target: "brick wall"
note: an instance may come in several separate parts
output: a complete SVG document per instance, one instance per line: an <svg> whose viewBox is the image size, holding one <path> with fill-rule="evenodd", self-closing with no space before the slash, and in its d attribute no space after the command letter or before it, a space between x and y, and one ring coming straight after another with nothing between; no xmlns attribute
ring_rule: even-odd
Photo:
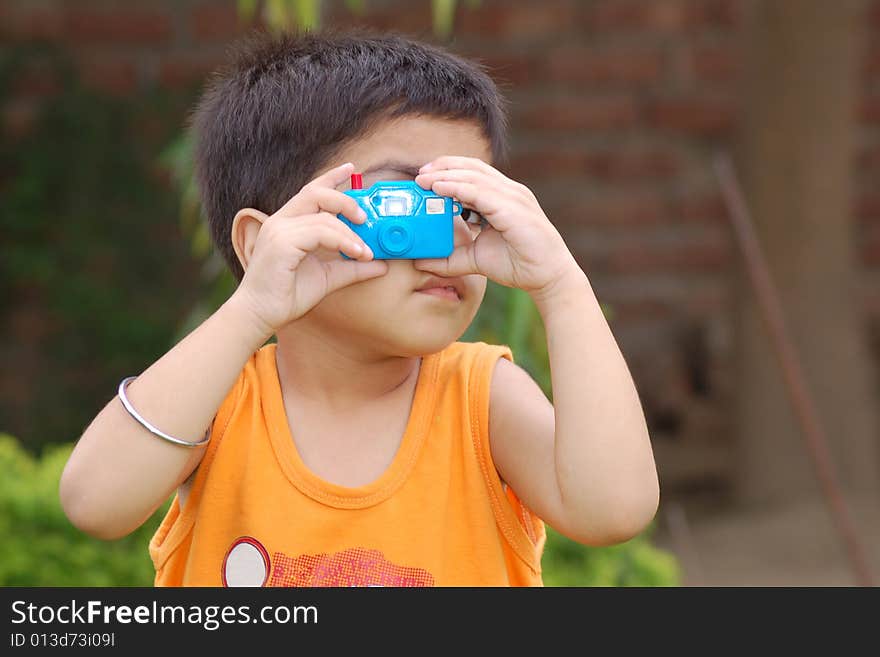
<svg viewBox="0 0 880 657"><path fill-rule="evenodd" d="M738 128L738 86L742 65L742 0L567 0L517 1L483 0L478 9L459 7L451 48L487 63L511 100L512 156L508 172L532 188L590 276L603 302L611 306L614 327L640 388L667 483L724 478L729 446L733 285L737 254L708 162L715 149L730 144ZM155 85L181 89L199 82L222 58L228 42L243 32L232 0L160 0L114 3L98 0L8 0L0 6L0 34L8 43L44 39L65 45L89 83L119 95ZM865 20L869 34L861 66L863 94L857 109L859 124L854 211L867 317L880 317L880 129L880 0L865 0ZM370 0L365 18L352 17L340 0L324 0L324 24L369 24L430 37L430 1ZM16 96L1 111L6 130L25 130L31 108L52 93L52 83L37 69L23 71Z"/></svg>

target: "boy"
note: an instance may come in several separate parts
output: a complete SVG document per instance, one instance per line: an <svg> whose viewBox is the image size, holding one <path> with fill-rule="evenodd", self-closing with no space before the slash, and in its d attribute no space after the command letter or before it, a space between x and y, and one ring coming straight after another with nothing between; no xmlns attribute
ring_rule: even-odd
<svg viewBox="0 0 880 657"><path fill-rule="evenodd" d="M626 541L648 525L658 506L658 481L644 418L631 377L584 273L530 191L494 168L505 146L503 102L491 80L479 67L442 50L395 36L312 35L252 38L206 92L195 115L196 173L214 241L240 283L232 296L208 319L113 398L83 433L65 469L60 488L64 510L77 528L104 539L120 538L140 525L177 489L176 498L149 546L158 585L468 585L539 585L544 523L588 546ZM356 170L367 188L377 180L414 179L421 187L459 200L466 209L454 219L454 252L446 259L375 260L367 245L336 214L361 224L365 216L344 191ZM528 291L541 313L547 332L555 409L505 346L457 342L477 312L488 279Z"/></svg>

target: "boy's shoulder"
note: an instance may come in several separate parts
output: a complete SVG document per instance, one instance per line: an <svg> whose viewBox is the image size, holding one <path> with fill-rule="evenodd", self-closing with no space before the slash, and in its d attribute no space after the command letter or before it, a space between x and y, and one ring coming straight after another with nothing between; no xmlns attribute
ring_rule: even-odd
<svg viewBox="0 0 880 657"><path fill-rule="evenodd" d="M456 341L447 346L441 353L448 359L469 360L485 359L492 360L503 357L513 361L513 354L511 349L508 345L500 344L495 344L483 341Z"/></svg>

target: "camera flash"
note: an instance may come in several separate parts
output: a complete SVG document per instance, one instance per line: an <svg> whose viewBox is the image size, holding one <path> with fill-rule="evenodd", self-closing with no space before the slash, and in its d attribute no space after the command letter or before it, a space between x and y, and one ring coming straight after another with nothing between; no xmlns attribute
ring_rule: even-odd
<svg viewBox="0 0 880 657"><path fill-rule="evenodd" d="M444 199L440 198L428 198L426 201L426 212L429 214L442 214L444 211Z"/></svg>

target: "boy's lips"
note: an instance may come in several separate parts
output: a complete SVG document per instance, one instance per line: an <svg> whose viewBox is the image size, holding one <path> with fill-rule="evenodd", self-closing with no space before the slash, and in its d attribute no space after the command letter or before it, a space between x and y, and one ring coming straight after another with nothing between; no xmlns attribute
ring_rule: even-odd
<svg viewBox="0 0 880 657"><path fill-rule="evenodd" d="M464 280L460 277L456 277L448 278L435 276L431 276L423 281L415 291L429 293L439 296L443 296L443 290L446 290L446 295L451 297L452 291L459 300L463 297L464 289Z"/></svg>

